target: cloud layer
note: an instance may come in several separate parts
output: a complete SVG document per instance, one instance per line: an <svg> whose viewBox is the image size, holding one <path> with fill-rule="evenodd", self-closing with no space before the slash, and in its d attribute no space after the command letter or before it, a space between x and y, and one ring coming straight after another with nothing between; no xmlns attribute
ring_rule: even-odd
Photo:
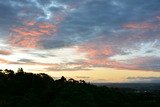
<svg viewBox="0 0 160 107"><path fill-rule="evenodd" d="M8 0L4 2L0 0L0 38L4 41L0 46L0 63L7 63L27 65L36 64L41 66L45 65L44 69L57 71L80 70L89 70L93 67L101 67L121 69L141 70L148 71L160 71L160 5L160 0L120 0L83 0L81 1L63 0ZM8 59L12 57L12 60Z"/></svg>

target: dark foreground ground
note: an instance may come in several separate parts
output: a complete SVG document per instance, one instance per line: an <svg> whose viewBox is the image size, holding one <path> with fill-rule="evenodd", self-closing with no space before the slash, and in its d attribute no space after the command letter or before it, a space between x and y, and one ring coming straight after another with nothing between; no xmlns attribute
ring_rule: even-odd
<svg viewBox="0 0 160 107"><path fill-rule="evenodd" d="M109 88L105 86L98 86L89 84L82 80L78 81L77 81L73 79L66 80L65 76L58 80L54 80L49 76L45 74L41 74L25 73L21 68L17 73L15 73L11 70L7 70L3 71L0 72L0 107L160 107L160 92L159 90L147 91L143 91L136 89L131 89L128 87L113 88Z"/></svg>

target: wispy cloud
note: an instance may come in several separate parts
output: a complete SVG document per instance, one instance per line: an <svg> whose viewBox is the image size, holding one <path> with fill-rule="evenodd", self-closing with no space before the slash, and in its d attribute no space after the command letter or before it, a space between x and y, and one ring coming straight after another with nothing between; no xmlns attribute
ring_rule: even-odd
<svg viewBox="0 0 160 107"><path fill-rule="evenodd" d="M127 78L129 82L140 82L147 83L145 82L150 83L159 83L160 81L160 77L156 76L157 77L151 76L149 77L129 77Z"/></svg>
<svg viewBox="0 0 160 107"><path fill-rule="evenodd" d="M127 29L146 29L147 30L156 28L157 26L154 25L150 23L127 23L129 24L125 24L123 27Z"/></svg>
<svg viewBox="0 0 160 107"><path fill-rule="evenodd" d="M0 63L9 64L10 62L4 59L0 58Z"/></svg>

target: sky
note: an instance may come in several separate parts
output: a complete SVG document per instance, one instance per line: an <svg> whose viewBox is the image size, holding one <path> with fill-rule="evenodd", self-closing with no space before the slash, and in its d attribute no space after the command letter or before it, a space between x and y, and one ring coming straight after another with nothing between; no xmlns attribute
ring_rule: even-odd
<svg viewBox="0 0 160 107"><path fill-rule="evenodd" d="M133 82L160 83L160 0L4 0L0 0L0 69L11 69L16 70L21 67L23 68L25 72L42 73L46 73L55 78L59 78L64 75L67 78L73 78L78 80L82 79L88 82Z"/></svg>

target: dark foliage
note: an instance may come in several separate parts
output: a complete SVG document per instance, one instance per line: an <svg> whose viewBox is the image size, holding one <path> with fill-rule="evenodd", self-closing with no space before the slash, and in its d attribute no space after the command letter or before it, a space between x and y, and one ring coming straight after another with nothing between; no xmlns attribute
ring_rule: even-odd
<svg viewBox="0 0 160 107"><path fill-rule="evenodd" d="M13 73L15 71L6 69L5 71L1 70L0 75L0 107L144 107L160 107L160 97L158 93L157 94L153 93L145 92L138 92L134 90L126 89L119 89L103 87L100 87L86 83L83 80L77 81L73 79L66 80L66 78L62 76L62 78L58 80L53 80L53 78L47 75L42 73L38 74L28 73L24 72L23 69L19 68L17 73Z"/></svg>

